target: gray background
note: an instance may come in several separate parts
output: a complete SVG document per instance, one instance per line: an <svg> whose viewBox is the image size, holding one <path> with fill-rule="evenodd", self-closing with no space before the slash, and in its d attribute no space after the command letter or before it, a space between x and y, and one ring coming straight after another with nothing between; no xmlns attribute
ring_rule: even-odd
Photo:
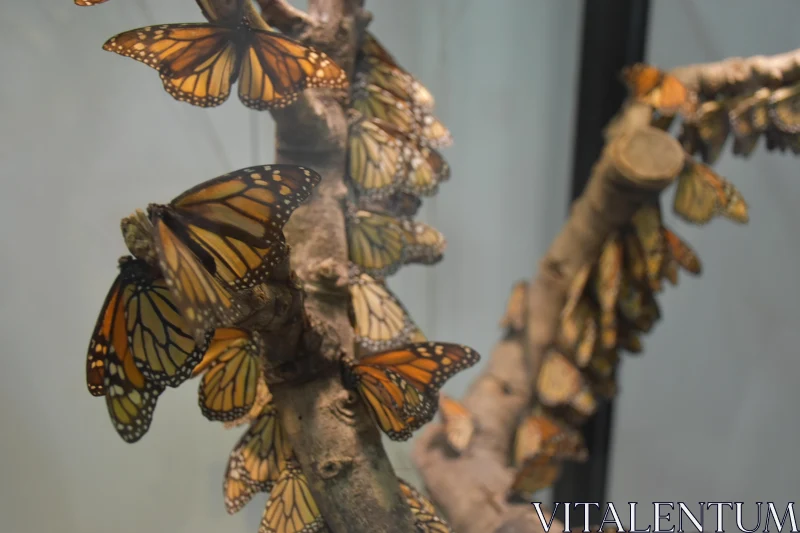
<svg viewBox="0 0 800 533"><path fill-rule="evenodd" d="M125 252L118 228L119 218L152 201L165 202L193 184L230 170L272 160L272 125L269 115L249 111L234 99L217 109L203 110L177 103L162 91L156 74L144 66L102 51L99 45L115 32L153 23L201 20L191 1L115 0L97 8L77 8L68 0L46 2L4 1L0 33L3 80L0 86L0 212L3 280L0 284L0 327L4 348L0 364L0 533L190 532L255 531L262 512L263 494L236 516L227 516L222 505L221 481L228 452L240 433L207 422L198 412L194 382L162 396L149 434L133 447L124 443L110 427L103 400L90 397L84 386L84 354L98 309L114 276L116 258ZM375 32L407 69L416 74L437 97L437 114L451 129L457 143L445 152L454 176L424 208L420 218L442 230L450 241L445 260L435 268L409 267L391 281L429 338L466 342L486 354L500 333L497 327L511 282L529 276L563 220L569 180L581 4L578 0L422 1L370 0ZM611 488L614 500L786 500L797 493L798 468L792 465L798 432L790 417L799 395L795 388L798 302L794 201L800 188L794 158L759 152L748 163L725 157L717 167L740 187L751 206L752 223L744 228L720 220L699 231L677 222L673 226L702 252L706 274L700 281L684 277L679 290L668 290L662 300L665 319L646 341L647 355L624 364ZM653 12L650 60L664 67L758 53L774 53L797 47L796 28L800 4L791 0L755 3L744 0L656 1ZM390 444L389 449L400 476L417 480L408 458L409 444ZM445 389L457 397L474 377L474 369L453 379Z"/></svg>

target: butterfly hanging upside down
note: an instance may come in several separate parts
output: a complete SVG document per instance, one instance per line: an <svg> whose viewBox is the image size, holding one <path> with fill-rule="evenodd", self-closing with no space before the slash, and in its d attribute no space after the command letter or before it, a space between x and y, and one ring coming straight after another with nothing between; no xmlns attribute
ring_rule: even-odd
<svg viewBox="0 0 800 533"><path fill-rule="evenodd" d="M107 295L96 324L87 355L86 369L88 389L93 396L105 396L112 423L122 438L129 443L138 441L148 430L158 398L167 386L176 387L188 378L194 365L200 360L205 349L207 339L198 345L186 331L186 325L160 272L143 261L129 257L122 257L119 262L120 272Z"/></svg>
<svg viewBox="0 0 800 533"><path fill-rule="evenodd" d="M203 10L210 23L169 24L145 27L127 31L110 38L104 45L104 49L139 61L159 71L165 89L173 98L201 107L213 107L222 104L228 97L233 84L239 80L239 97L243 104L253 109L262 110L285 107L295 102L300 92L308 88L344 88L348 86L347 74L323 52L305 46L278 33L257 29L251 26L244 15L244 2L240 0L238 9L228 18L220 18Z"/></svg>

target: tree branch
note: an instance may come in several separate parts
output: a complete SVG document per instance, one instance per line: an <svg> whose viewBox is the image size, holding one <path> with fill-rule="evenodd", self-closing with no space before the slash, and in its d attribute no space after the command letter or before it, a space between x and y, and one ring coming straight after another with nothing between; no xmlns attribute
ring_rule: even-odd
<svg viewBox="0 0 800 533"><path fill-rule="evenodd" d="M381 441L381 434L364 407L341 383L340 358L353 356L354 336L349 317L348 256L343 207L347 191L344 180L348 127L341 97L323 89L305 91L292 106L271 112L276 122L276 163L310 166L323 177L312 197L295 211L283 229L291 249L291 265L305 296L292 301L303 306L292 321L280 331L268 327L255 315L250 322L265 341L267 366L271 369L270 390L285 431L329 529L335 533L407 533L414 530L414 522ZM359 0L310 0L308 15L281 1L259 1L269 22L283 30L303 32L298 38L328 54L340 66L352 74L359 35L369 17ZM213 6L211 12L223 9L227 0L201 0ZM262 20L254 5L248 2L248 17Z"/></svg>
<svg viewBox="0 0 800 533"><path fill-rule="evenodd" d="M679 143L666 133L651 126L652 109L645 104L628 103L610 123L605 132L606 147L594 167L586 191L573 205L568 219L549 249L529 287L518 316L503 321L510 327L507 335L495 348L483 372L467 392L463 404L473 413L478 430L470 447L463 455L455 456L449 451L440 425L431 425L421 434L414 449L413 458L433 499L440 504L454 529L461 533L506 533L541 532L542 528L531 505L509 503L505 496L515 474L508 465L513 437L521 417L527 414L535 403L535 385L540 365L548 351L555 345L562 310L573 280L582 267L595 261L607 237L629 220L642 202L653 198L670 185L685 163L685 154ZM671 72L692 91L698 91L707 96L764 85L771 87L796 82L800 77L800 50L771 57L736 58L716 63L679 68ZM563 524L553 525L556 530L563 530Z"/></svg>

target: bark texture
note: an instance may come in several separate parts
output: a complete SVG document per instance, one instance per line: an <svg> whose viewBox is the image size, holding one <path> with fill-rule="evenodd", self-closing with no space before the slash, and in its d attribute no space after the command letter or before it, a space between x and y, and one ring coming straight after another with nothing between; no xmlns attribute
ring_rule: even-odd
<svg viewBox="0 0 800 533"><path fill-rule="evenodd" d="M291 264L298 282L292 310L282 310L293 315L293 320L284 320L280 331L266 325L275 321L269 312L257 313L250 319L251 326L265 339L267 364L273 375L269 386L282 423L310 485L311 491L328 525L333 533L406 533L414 531L414 522L381 441L381 435L362 404L343 386L339 363L342 356L353 356L353 330L349 318L348 255L342 202L347 192L344 180L348 128L343 104L348 100L347 91L307 90L292 106L271 112L276 122L276 163L302 165L316 170L323 178L310 200L295 211L283 230L291 249ZM248 1L247 13L252 23L267 29L266 23L328 54L340 66L352 74L357 44L370 17L359 0L310 0L307 14L281 1L261 0L262 13ZM202 0L211 13L230 9L232 0Z"/></svg>

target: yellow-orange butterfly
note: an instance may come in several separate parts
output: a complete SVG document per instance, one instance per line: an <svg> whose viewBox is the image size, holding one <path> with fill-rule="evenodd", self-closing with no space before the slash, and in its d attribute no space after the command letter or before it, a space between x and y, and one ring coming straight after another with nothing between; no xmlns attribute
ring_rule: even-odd
<svg viewBox="0 0 800 533"><path fill-rule="evenodd" d="M673 285L677 284L677 273L679 267L694 275L699 275L702 271L702 266L699 258L695 251L684 241L671 230L662 227L662 230L667 250L666 258L664 266L664 274Z"/></svg>
<svg viewBox="0 0 800 533"><path fill-rule="evenodd" d="M401 490L414 516L417 533L453 533L452 530L444 520L438 516L435 508L431 502L410 485L402 479L398 478Z"/></svg>
<svg viewBox="0 0 800 533"><path fill-rule="evenodd" d="M769 102L769 115L773 126L783 133L796 134L800 133L800 83L791 86L779 88L772 93Z"/></svg>
<svg viewBox="0 0 800 533"><path fill-rule="evenodd" d="M372 83L361 84L354 87L352 98L352 107L367 118L376 118L386 122L421 145L433 148L443 148L452 144L452 138L448 129L433 115L423 111L400 99L390 92Z"/></svg>
<svg viewBox="0 0 800 533"><path fill-rule="evenodd" d="M444 422L444 429L448 444L455 451L460 454L467 450L472 441L473 436L476 428L476 423L474 417L470 411L460 402L451 398L443 393L439 394L439 406L441 415Z"/></svg>
<svg viewBox="0 0 800 533"><path fill-rule="evenodd" d="M82 6L92 6L107 2L109 0L74 0L75 5Z"/></svg>
<svg viewBox="0 0 800 533"><path fill-rule="evenodd" d="M343 366L343 375L345 383L349 388L357 390L379 427L393 440L407 440L415 430L431 420L436 411L438 403L437 393L446 380L456 373L475 364L480 358L479 354L470 348L459 344L428 342L409 344L396 349L381 352L361 358L357 363L349 363Z"/></svg>
<svg viewBox="0 0 800 533"><path fill-rule="evenodd" d="M393 94L402 100L410 103L425 111L431 111L434 106L434 98L423 85L406 71L399 66L395 59L371 33L367 32L358 55L356 69L356 83L365 85L372 83Z"/></svg>
<svg viewBox="0 0 800 533"><path fill-rule="evenodd" d="M670 116L680 113L689 116L693 114L696 106L696 97L674 76L664 72L653 66L639 63L622 70L622 77L634 99L649 105L658 111L661 115Z"/></svg>
<svg viewBox="0 0 800 533"><path fill-rule="evenodd" d="M362 56L356 64L355 85L364 85L373 84L391 93L401 100L409 103L417 107L424 112L430 112L434 106L434 99L432 95L421 83L408 73L400 68L386 63L377 58L368 56Z"/></svg>
<svg viewBox="0 0 800 533"><path fill-rule="evenodd" d="M745 223L749 221L748 208L744 199L736 187L731 183L717 174L708 166L690 159L687 163L679 176L673 207L676 214L687 221L699 225L707 223L718 214L739 223Z"/></svg>
<svg viewBox="0 0 800 533"><path fill-rule="evenodd" d="M268 491L273 488L283 470L289 467L293 456L293 451L280 425L275 407L269 403L263 409L261 413L251 424L246 432L237 443L230 455L223 485L226 509L229 514L236 513L247 504L255 493Z"/></svg>
<svg viewBox="0 0 800 533"><path fill-rule="evenodd" d="M259 533L317 533L325 529L326 524L310 491L307 480L300 468L294 461L289 461L281 472L270 493L259 529Z"/></svg>
<svg viewBox="0 0 800 533"><path fill-rule="evenodd" d="M145 377L136 364L128 334L129 319L126 315L128 303L131 298L131 291L142 291L141 287L150 287L159 277L158 273L143 261L124 256L119 262L120 273L112 285L101 310L90 344L87 357L87 383L90 393L95 396L105 395L108 409L114 428L125 441L130 443L138 441L149 429L158 396L166 389L164 384ZM154 322L161 319L153 314L144 318L150 322L145 327L156 328L160 326ZM182 347L175 350L186 357L186 363L197 355L192 351L184 352ZM134 319L137 323L135 327L140 328L141 315L136 315ZM163 348L170 339L164 338Z"/></svg>
<svg viewBox="0 0 800 533"><path fill-rule="evenodd" d="M221 104L228 98L233 84L238 80L240 101L252 109L261 110L284 107L293 103L304 89L321 87L330 88L342 88L348 85L346 73L325 54L275 32L260 30L250 26L243 13L244 2L240 0L238 8L229 18L219 18L203 10L210 23L169 24L139 28L121 33L109 39L104 45L104 49L142 62L158 71L165 89L173 98L201 107L213 107Z"/></svg>
<svg viewBox="0 0 800 533"><path fill-rule="evenodd" d="M615 347L617 342L617 303L619 296L622 279L623 263L623 246L618 234L608 237L594 270L593 279L594 295L599 307L599 320L601 332L600 337L600 345L605 349L611 349Z"/></svg>
<svg viewBox="0 0 800 533"><path fill-rule="evenodd" d="M388 288L385 283L376 280L367 274L359 271L355 268L351 268L350 292L355 318L355 337L361 348L366 353L390 349L409 342L411 336L418 328L411 319L408 312L397 298Z"/></svg>
<svg viewBox="0 0 800 533"><path fill-rule="evenodd" d="M398 190L405 178L409 164L403 138L393 134L388 125L376 119L367 120L361 119L352 122L349 129L348 175L356 190L363 195L368 195L379 199L387 196Z"/></svg>
<svg viewBox="0 0 800 533"><path fill-rule="evenodd" d="M242 310L232 291L246 289L268 280L284 281L288 278L287 249L281 229L295 208L309 197L320 178L319 174L309 169L292 165L268 165L238 170L203 183L183 193L167 205L150 205L147 210L154 229L154 241L161 269L183 315L196 338L217 326L232 326L241 316Z"/></svg>
<svg viewBox="0 0 800 533"><path fill-rule="evenodd" d="M413 262L427 264L433 264L441 260L446 242L441 233L424 223L398 219L383 214L360 210L348 213L347 226L350 260L370 275L381 278L395 273L402 265Z"/></svg>
<svg viewBox="0 0 800 533"><path fill-rule="evenodd" d="M356 189L363 195L369 195L380 199L398 191L420 196L428 196L435 193L440 182L448 179L450 174L449 166L438 152L429 147L416 145L416 141L387 122L375 118L369 119L362 118L352 121L350 128L348 162L349 175Z"/></svg>
<svg viewBox="0 0 800 533"><path fill-rule="evenodd" d="M585 461L588 455L583 439L578 431L563 427L545 415L535 414L526 418L518 428L515 443L515 462L521 466L512 484L511 492L515 494L531 494L550 486L555 482L560 474L561 464L564 460Z"/></svg>
<svg viewBox="0 0 800 533"><path fill-rule="evenodd" d="M659 203L648 203L641 206L634 214L631 221L631 226L640 246L636 253L641 253L646 274L646 278L653 290L661 290L661 275L666 253L666 244L664 239L661 209ZM626 246L636 246L635 242L626 241Z"/></svg>
<svg viewBox="0 0 800 533"><path fill-rule="evenodd" d="M733 150L734 154L747 156L753 151L761 134L765 132L770 124L768 105L771 91L767 88L761 88L749 96L741 99L736 104L729 112L729 119L734 138Z"/></svg>
<svg viewBox="0 0 800 533"><path fill-rule="evenodd" d="M256 400L259 382L262 378L262 366L259 359L262 348L256 334L237 328L217 328L202 360L194 369L193 376L203 374L198 393L201 411L206 418L217 421L233 421L249 412Z"/></svg>

